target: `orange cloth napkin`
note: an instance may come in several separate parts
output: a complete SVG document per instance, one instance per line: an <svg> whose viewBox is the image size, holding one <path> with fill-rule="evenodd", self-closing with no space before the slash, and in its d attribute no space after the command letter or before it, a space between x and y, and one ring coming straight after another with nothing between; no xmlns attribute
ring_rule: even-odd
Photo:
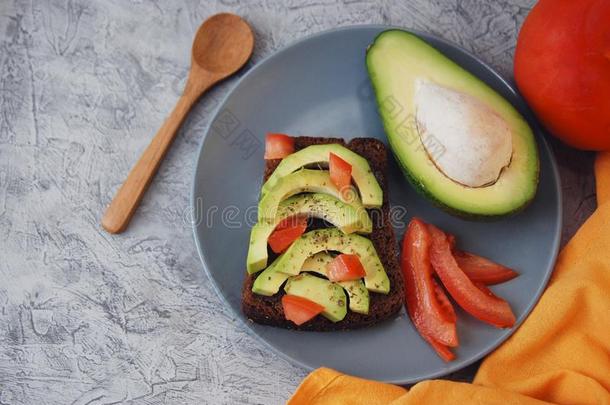
<svg viewBox="0 0 610 405"><path fill-rule="evenodd" d="M393 404L499 404L610 404L610 152L598 154L595 167L597 186L598 208L561 252L553 275L547 289L528 318L510 339L484 361L472 384L440 380L422 381L408 390L398 386L355 378L324 368L312 372L300 385L288 404L334 405L345 404L358 405Z"/></svg>

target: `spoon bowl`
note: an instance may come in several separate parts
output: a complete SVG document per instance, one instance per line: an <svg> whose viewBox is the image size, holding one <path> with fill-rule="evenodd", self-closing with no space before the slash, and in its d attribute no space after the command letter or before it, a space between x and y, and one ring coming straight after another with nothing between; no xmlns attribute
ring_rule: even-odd
<svg viewBox="0 0 610 405"><path fill-rule="evenodd" d="M229 75L237 71L245 64L252 54L254 43L254 37L251 28L243 19L236 15L228 13L221 13L208 18L199 28L194 39L192 50L192 63L207 71L222 75Z"/></svg>

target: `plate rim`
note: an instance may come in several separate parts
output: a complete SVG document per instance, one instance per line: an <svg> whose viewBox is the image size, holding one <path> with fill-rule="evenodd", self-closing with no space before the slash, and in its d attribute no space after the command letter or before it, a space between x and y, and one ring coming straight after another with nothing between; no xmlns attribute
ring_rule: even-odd
<svg viewBox="0 0 610 405"><path fill-rule="evenodd" d="M505 78L490 65L468 50L451 41L434 34L395 25L377 24L355 24L320 31L303 37L290 42L266 56L247 69L244 74L235 81L211 114L198 148L193 168L191 192L189 208L192 214L196 208L196 198L197 179L205 145L213 123L236 89L253 74L284 52L300 44L342 31L369 29L380 30L379 34L384 30L398 29L412 33L426 41L427 37L457 49L471 58L493 75L507 89L515 96L522 105L523 111L514 106L523 115L533 131L538 142L537 147L539 153L542 148L547 150L554 179L558 209L555 221L558 230L554 235L550 260L551 266L547 269L540 285L534 294L534 298L524 311L524 316L512 327L492 341L489 347L466 361L447 366L437 371L414 378L392 379L375 379L382 382L399 385L407 385L448 375L470 366L488 355L509 339L523 324L539 301L551 277L559 254L563 227L563 197L560 174L553 150L546 138L546 133L522 95L518 91L515 84ZM197 224L191 220L191 226L196 247L203 269L215 292L223 304L229 308L231 313L239 322L246 332L261 342L274 353L291 364L301 367L308 373L314 370L312 366L292 357L275 347L253 328L249 325L249 321L235 311L221 290L210 270L203 253L202 245L197 234ZM202 98L199 102L206 102Z"/></svg>

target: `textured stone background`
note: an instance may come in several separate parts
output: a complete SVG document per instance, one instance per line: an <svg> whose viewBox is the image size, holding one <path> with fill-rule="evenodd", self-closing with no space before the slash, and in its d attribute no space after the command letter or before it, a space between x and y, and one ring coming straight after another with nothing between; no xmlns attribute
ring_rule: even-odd
<svg viewBox="0 0 610 405"><path fill-rule="evenodd" d="M198 104L181 132L128 231L113 237L100 230L99 219L109 200L178 97L188 68L191 40L198 25L211 13L229 10L245 16L256 31L256 50L250 66L274 51L307 34L338 26L366 23L387 23L428 31L455 42L474 52L509 77L516 34L533 1L440 0L350 1L225 1L29 0L1 0L0 9L0 404L183 404L283 403L306 373L274 355L245 332L217 298L202 272L185 214L196 151L211 112L235 81L228 81L211 92ZM554 144L562 169L566 206L566 239L595 206L590 156ZM469 379L475 370L475 365L451 378Z"/></svg>

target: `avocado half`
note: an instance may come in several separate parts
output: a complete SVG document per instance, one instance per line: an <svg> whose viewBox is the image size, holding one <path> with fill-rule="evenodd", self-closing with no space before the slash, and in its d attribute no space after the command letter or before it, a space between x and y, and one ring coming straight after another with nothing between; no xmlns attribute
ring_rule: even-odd
<svg viewBox="0 0 610 405"><path fill-rule="evenodd" d="M381 119L392 150L403 172L415 189L440 207L455 215L472 219L499 218L516 213L528 205L534 197L538 186L539 162L538 151L533 132L525 120L509 102L480 80L412 33L396 29L381 32L367 50L366 65L374 90ZM443 93L450 98L465 99L468 105L480 106L474 116L490 113L496 121L489 121L487 129L493 129L494 122L499 122L506 127L506 133L512 144L512 152L506 165L501 167L493 181L483 185L467 185L442 171L434 156L434 148L442 147L443 139L422 136L426 127L442 126L444 117L450 120L448 105L442 98ZM427 88L440 89L441 98L416 98L422 83L428 83ZM473 163L479 157L482 169L492 157L497 143L489 142L488 155L470 156ZM424 106L429 111L428 116L437 118L422 125L420 118L423 103L417 104L416 100L428 100ZM444 158L453 160L453 167L460 168L461 153L454 153ZM460 142L460 133L455 131L448 140ZM463 146L464 155L477 153ZM434 100L440 100L438 110L434 112ZM458 110L465 103L455 103ZM485 131L478 128L479 134L485 135Z"/></svg>

